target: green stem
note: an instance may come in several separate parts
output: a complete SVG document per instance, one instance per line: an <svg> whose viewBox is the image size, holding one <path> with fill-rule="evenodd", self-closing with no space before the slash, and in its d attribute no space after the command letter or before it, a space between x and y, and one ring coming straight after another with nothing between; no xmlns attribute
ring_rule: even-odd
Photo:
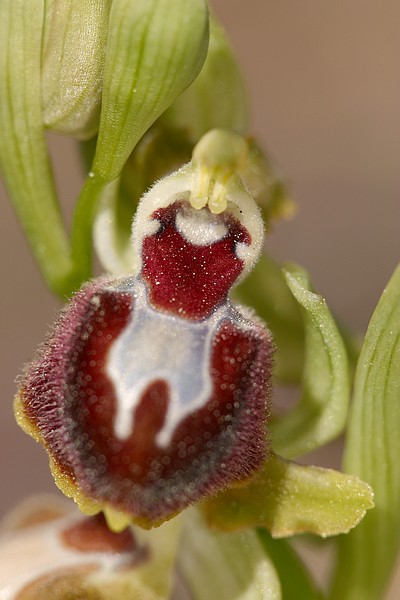
<svg viewBox="0 0 400 600"><path fill-rule="evenodd" d="M88 176L83 187L76 206L74 214L72 232L72 258L74 263L79 269L80 284L92 277L92 230L98 204L105 187L107 183L97 175L91 172Z"/></svg>

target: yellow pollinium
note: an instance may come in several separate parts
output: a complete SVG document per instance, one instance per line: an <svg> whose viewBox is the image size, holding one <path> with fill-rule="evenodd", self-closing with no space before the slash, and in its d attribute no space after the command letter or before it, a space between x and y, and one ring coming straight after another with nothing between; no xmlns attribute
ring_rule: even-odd
<svg viewBox="0 0 400 600"><path fill-rule="evenodd" d="M201 209L207 206L213 214L219 214L226 210L228 199L228 188L231 181L237 178L247 162L249 153L249 147L245 138L233 132L215 129L203 136L193 150L192 161L195 170L193 187L190 197L190 205L196 209Z"/></svg>

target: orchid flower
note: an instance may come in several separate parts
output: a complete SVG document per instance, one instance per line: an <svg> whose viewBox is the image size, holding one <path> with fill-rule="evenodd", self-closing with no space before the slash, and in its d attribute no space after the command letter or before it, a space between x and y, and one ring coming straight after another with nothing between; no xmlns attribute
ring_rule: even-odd
<svg viewBox="0 0 400 600"><path fill-rule="evenodd" d="M0 537L0 599L9 600L84 598L167 599L174 595L179 582L192 600L317 599L321 595L286 538L305 533L325 537L349 533L374 505L372 483L384 503L339 545L337 573L331 587L332 598L359 588L358 574L345 576L346 556L356 564L364 534L379 542L382 560L372 588L380 591L396 551L387 551L378 524L386 507L393 508L397 496L369 470L371 447L358 423L365 408L368 423L376 423L376 398L387 400L392 414L392 391L381 393L367 377L376 368L375 347L384 341L381 378L395 381L392 359L398 332L391 318L397 296L392 285L380 306L358 363L352 421L346 453L346 473L300 464L294 460L344 434L349 412L351 372L348 350L354 348L302 267L290 263L283 268L264 253L264 235L277 220L294 215L294 205L272 162L248 131L243 83L226 36L203 0L0 1L0 106L0 161L9 193L48 287L67 301L53 328L21 376L14 406L18 424L46 450L57 487L82 511L48 498L25 504L5 520ZM75 208L71 236L62 220L45 137L47 129L69 135L82 142L88 172ZM286 414L277 415L273 405L274 381L301 383L299 403ZM391 459L395 456L396 419L387 428ZM97 278L92 274L92 245L104 272ZM383 456L382 431L377 430L377 461ZM387 478L396 482L395 460L390 461ZM400 541L393 516L392 548Z"/></svg>
<svg viewBox="0 0 400 600"><path fill-rule="evenodd" d="M45 447L57 486L91 519L76 524L96 539L98 529L108 527L118 535L131 535L147 541L140 551L147 569L158 571L157 559L152 557L151 544L169 538L164 550L169 556L162 598L170 594L173 566L177 566L194 598L216 597L225 588L225 598L280 598L280 582L272 562L265 553L263 541L250 527L264 527L276 538L303 532L330 535L352 529L372 505L371 488L356 478L326 470L300 466L277 458L272 452L268 425L274 345L268 328L249 310L230 301L229 290L252 269L262 249L264 226L259 209L240 175L246 160L247 144L239 135L217 130L204 136L194 150L192 162L156 183L141 199L132 228L131 272L123 276L103 276L84 285L64 308L53 330L22 377L15 403L16 418L23 429ZM126 573L133 590L141 579L142 563L135 562L136 545L132 542L125 576L114 578L116 587L123 584ZM231 548L230 564L246 565L243 583L236 576L224 575L223 556ZM222 573L203 591L203 569L213 569L218 563ZM101 255L116 252L107 246L111 237L99 227L97 244L104 243ZM342 504L341 511L330 509L334 494ZM331 421L329 405L321 414L322 423ZM155 532L138 534L138 526ZM214 533L209 526L231 533ZM119 561L110 571L120 570Z"/></svg>

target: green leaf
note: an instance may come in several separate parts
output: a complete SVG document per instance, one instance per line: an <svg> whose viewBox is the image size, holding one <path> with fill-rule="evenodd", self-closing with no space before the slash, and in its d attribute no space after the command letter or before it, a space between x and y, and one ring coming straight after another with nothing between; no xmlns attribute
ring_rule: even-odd
<svg viewBox="0 0 400 600"><path fill-rule="evenodd" d="M373 506L373 495L370 487L355 476L346 475L337 471L311 466L304 466L272 456L265 464L261 471L245 485L225 491L203 503L205 514L210 525L223 530L232 531L248 527L265 527L275 539L302 533L311 533L324 537L348 532L352 528L362 519L366 511Z"/></svg>
<svg viewBox="0 0 400 600"><path fill-rule="evenodd" d="M189 519L182 536L178 560L178 569L188 586L192 600L277 600L281 598L279 581L272 563L267 556L256 532L250 531L235 533L213 532L207 528L197 511L193 510L187 512Z"/></svg>
<svg viewBox="0 0 400 600"><path fill-rule="evenodd" d="M42 120L41 91L41 50L44 16L44 0L3 0L0 4L0 161L3 176L13 205L45 279L51 289L61 295L70 289L75 279L74 269L70 254L69 242L60 213L46 143Z"/></svg>
<svg viewBox="0 0 400 600"><path fill-rule="evenodd" d="M302 374L304 350L304 326L301 311L286 282L280 267L269 256L264 254L253 270L239 286L234 290L234 298L244 304L254 308L258 316L267 323L272 332L277 349L275 359L275 376L280 383L291 383L300 381Z"/></svg>
<svg viewBox="0 0 400 600"><path fill-rule="evenodd" d="M310 290L310 283L305 272L298 267L293 267L289 270L285 269L284 273L288 286L303 310L306 334L305 341L305 362L303 376L303 391L299 402L292 411L271 424L273 445L274 451L286 458L293 458L311 451L327 443L342 433L346 423L350 392L350 385L348 363L345 346L334 320L323 298Z"/></svg>
<svg viewBox="0 0 400 600"><path fill-rule="evenodd" d="M189 86L201 70L206 56L208 44L208 14L205 0L113 0L110 13L109 32L104 75L102 106L97 148L93 166L94 175L108 181L117 177L136 144L147 130L185 88Z"/></svg>
<svg viewBox="0 0 400 600"><path fill-rule="evenodd" d="M210 20L210 41L206 60L200 74L189 88L175 100L173 104L161 117L162 122L174 127L183 129L187 131L194 144L208 131L215 128L226 129L244 134L247 130L247 115L246 96L243 82L240 71L234 56L228 39L224 31L213 15Z"/></svg>
<svg viewBox="0 0 400 600"><path fill-rule="evenodd" d="M397 557L400 544L400 470L399 466L400 444L400 267L398 267L383 293L371 320L357 366L354 389L354 395L345 447L344 469L361 477L373 487L375 495L375 507L360 526L348 536L340 541L337 570L333 582L332 598L343 600L376 600L381 599Z"/></svg>
<svg viewBox="0 0 400 600"><path fill-rule="evenodd" d="M42 79L43 117L46 127L55 131L82 139L88 139L96 133L99 123L102 86L108 22L111 0L45 0L45 21L42 56Z"/></svg>
<svg viewBox="0 0 400 600"><path fill-rule="evenodd" d="M322 596L317 590L311 578L310 574L288 541L284 540L273 539L267 531L262 529L257 529L257 535L262 545L272 561L278 574L280 580L282 592L282 600L321 600Z"/></svg>

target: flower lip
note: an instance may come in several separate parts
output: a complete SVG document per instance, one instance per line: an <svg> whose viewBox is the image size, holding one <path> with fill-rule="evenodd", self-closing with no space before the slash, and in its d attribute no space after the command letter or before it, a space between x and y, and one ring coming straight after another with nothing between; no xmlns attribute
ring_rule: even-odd
<svg viewBox="0 0 400 600"><path fill-rule="evenodd" d="M57 324L53 334L30 367L21 386L17 408L20 424L45 446L50 455L58 484L64 492L75 497L84 510L116 510L146 527L161 523L192 503L246 478L260 466L267 452L265 425L267 418L273 344L266 329L237 310L226 306L226 316L207 341L210 349L209 358L203 366L211 380L211 393L198 404L191 392L189 366L178 363L175 367L187 384L184 398L186 413L180 421L174 415L168 426L168 414L172 407L169 388L164 378L149 378L149 384L138 399L131 430L125 440L116 436L114 430L118 404L123 401L109 374L110 350L115 348L122 332L128 336L126 350L117 357L117 375L121 381L132 369L132 351L138 341L126 328L137 308L135 296L132 292L132 277L121 280L98 280L89 284L78 293ZM163 354L164 348L149 334L138 350L146 351L146 345ZM194 370L199 369L198 361L188 352L184 354ZM176 355L174 344L182 340L169 343L167 351L171 359ZM190 333L194 324L190 319L182 320Z"/></svg>

